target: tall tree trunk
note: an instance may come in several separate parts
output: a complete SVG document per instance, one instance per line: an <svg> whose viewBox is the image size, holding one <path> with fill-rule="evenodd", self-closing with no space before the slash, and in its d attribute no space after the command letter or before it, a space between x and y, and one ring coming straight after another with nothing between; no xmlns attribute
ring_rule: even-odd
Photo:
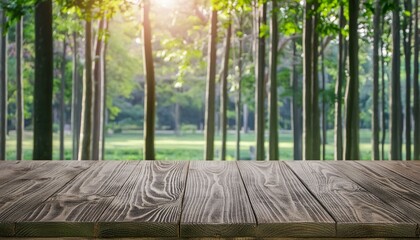
<svg viewBox="0 0 420 240"><path fill-rule="evenodd" d="M359 86L358 69L359 65L358 56L358 52L359 48L358 43L358 22L359 0L349 1L349 75L350 77L347 86L345 100L346 98L346 133L344 145L344 160L358 160L359 158Z"/></svg>
<svg viewBox="0 0 420 240"><path fill-rule="evenodd" d="M102 93L103 91L101 102L102 100L102 111L103 117L102 115L103 122L101 132L101 156L100 160L105 160L105 147L106 133L106 129L108 121L107 102L107 61L106 59L108 47L108 39L105 38L104 41L102 61L102 88L103 86ZM109 20L105 20L105 30L104 28L105 33L108 33L109 27Z"/></svg>
<svg viewBox="0 0 420 240"><path fill-rule="evenodd" d="M372 160L380 160L379 149L379 116L379 42L381 37L380 26L380 18L382 9L380 0L376 0L375 5L374 19L373 24L374 22L373 31L374 29L373 50L373 102L372 125Z"/></svg>
<svg viewBox="0 0 420 240"><path fill-rule="evenodd" d="M53 135L52 126L52 115L53 111L52 107L53 85L53 46L52 17L52 0L46 0L38 3L35 8L35 73L34 96L34 136L33 159L36 160L52 160L52 139Z"/></svg>
<svg viewBox="0 0 420 240"><path fill-rule="evenodd" d="M93 109L92 107L93 87L92 60L92 24L91 20L86 20L85 27L85 72L83 82L83 89L82 108L81 125L80 142L78 158L80 160L87 160L91 159L91 140L92 118Z"/></svg>
<svg viewBox="0 0 420 240"><path fill-rule="evenodd" d="M64 137L65 117L65 87L65 82L66 78L65 74L66 70L66 66L67 60L66 62L67 53L66 55L67 49L67 40L65 36L62 44L63 44L62 60L61 65L61 74L60 95L60 144L59 159L64 160L65 160L64 151L65 151L64 146Z"/></svg>
<svg viewBox="0 0 420 240"><path fill-rule="evenodd" d="M292 55L293 57L291 75L291 83L293 91L292 102L292 114L291 112L292 120L293 136L294 160L302 160L302 121L301 117L302 117L301 113L302 109L298 106L298 99L300 88L298 80L298 75L296 65L296 58L298 57L296 49L296 40L292 40Z"/></svg>
<svg viewBox="0 0 420 240"><path fill-rule="evenodd" d="M390 127L391 131L390 140L391 147L390 152L390 160L401 160L402 158L401 147L402 149L402 133L401 129L402 119L401 92L400 79L400 29L399 4L399 0L394 0L394 6L397 7L393 10L392 17L392 64L391 91L391 97L390 101L391 109L391 122Z"/></svg>
<svg viewBox="0 0 420 240"><path fill-rule="evenodd" d="M272 3L271 30L270 28L271 36L271 40L270 63L270 89L269 112L269 149L268 160L279 160L279 150L278 143L279 145L278 134L278 114L277 91L277 68L278 46L278 37L277 8L277 0L273 0Z"/></svg>
<svg viewBox="0 0 420 240"><path fill-rule="evenodd" d="M266 24L267 20L267 3L263 3L260 9L258 24L259 28L259 34L257 35L258 41L257 54L256 73L257 71L256 79L255 110L255 124L256 146L256 160L265 160L264 145L265 119L265 37L262 31L263 31L262 26Z"/></svg>
<svg viewBox="0 0 420 240"><path fill-rule="evenodd" d="M22 68L23 54L22 48L23 44L23 17L20 17L17 22L16 29L16 93L17 91L16 108L17 115L16 120L16 142L17 146L16 151L16 160L23 160L24 157L23 154L22 144L24 128L24 104L23 97L24 99L23 88Z"/></svg>
<svg viewBox="0 0 420 240"><path fill-rule="evenodd" d="M93 109L93 113L92 138L92 160L98 160L102 159L101 152L101 135L103 128L103 72L102 64L103 62L103 56L104 34L103 34L105 27L105 19L101 18L99 22L94 60L94 67L93 76L94 86Z"/></svg>
<svg viewBox="0 0 420 240"><path fill-rule="evenodd" d="M206 144L204 156L205 160L214 160L214 145L215 123L215 87L216 67L217 27L217 10L212 9L211 20L210 38L208 52L208 66L207 75L206 98L205 126L205 138Z"/></svg>
<svg viewBox="0 0 420 240"><path fill-rule="evenodd" d="M80 115L81 111L79 106L80 104L80 84L78 64L78 45L77 34L75 31L73 34L73 56L72 62L73 66L72 67L72 106L71 117L72 141L72 159L77 159L78 155L79 144L80 124Z"/></svg>
<svg viewBox="0 0 420 240"><path fill-rule="evenodd" d="M404 0L405 11L410 12L409 16L404 14L403 22L403 41L405 61L406 83L406 93L405 118L405 133L406 155L406 160L411 160L411 44L412 24L412 20L411 16L412 11L411 0Z"/></svg>
<svg viewBox="0 0 420 240"><path fill-rule="evenodd" d="M420 41L418 20L419 16L418 7L418 0L415 0L415 5L414 7L415 11L414 18L415 16L414 31L414 68L413 73L414 79L414 152L413 159L420 160L420 97L419 74L419 57Z"/></svg>
<svg viewBox="0 0 420 240"><path fill-rule="evenodd" d="M238 78L237 82L238 86L237 90L238 94L235 102L236 118L236 152L235 157L236 155L236 160L240 160L240 149L241 129L241 116L242 94L242 86L241 88L242 81L242 77L243 61L242 57L243 53L242 51L243 45L243 40L241 37L239 40L238 64ZM240 18L240 25L242 28L242 15Z"/></svg>
<svg viewBox="0 0 420 240"><path fill-rule="evenodd" d="M343 30L345 26L346 22L344 14L344 8L343 3L340 6L339 29L340 29L339 34L339 44L338 75L335 90L336 99L335 100L335 115L334 138L335 145L334 154L334 160L343 160L343 133L342 104L342 100L343 96L342 95L343 83L345 79L346 53L347 53L346 46L345 42L346 42L345 38L343 35L341 30Z"/></svg>
<svg viewBox="0 0 420 240"><path fill-rule="evenodd" d="M4 31L4 27L6 23L7 19L6 14L3 9L1 12L1 21L2 23L0 41L1 41L0 52L0 99L0 156L0 160L6 160L6 145L7 123L7 93L8 95L7 86L7 34L2 34Z"/></svg>
<svg viewBox="0 0 420 240"><path fill-rule="evenodd" d="M325 84L325 69L324 58L325 52L324 54L325 48L322 48L321 51L321 67L322 85L322 89L323 93L322 98L322 160L326 160L326 156L327 132L327 127L326 112L326 108L325 89L326 91Z"/></svg>
<svg viewBox="0 0 420 240"><path fill-rule="evenodd" d="M143 29L144 51L144 59L145 79L146 77L145 86L145 104L144 139L144 160L155 160L155 149L154 144L155 132L154 134L155 126L155 113L156 111L155 106L156 102L155 97L155 84L154 67L152 49L152 38L150 21L149 17L150 7L150 0L145 0L143 8Z"/></svg>
<svg viewBox="0 0 420 240"><path fill-rule="evenodd" d="M316 10L318 6L318 2L315 0L306 2L305 11L303 42L304 62L303 66L304 70L303 93L303 160L320 160L320 132L319 121L318 90L318 69L317 65L318 51L317 28L316 30L317 22L317 14L313 14Z"/></svg>
<svg viewBox="0 0 420 240"><path fill-rule="evenodd" d="M382 160L385 160L385 141L387 129L386 122L386 96L385 89L386 91L385 80L385 54L381 51L380 50L381 56L381 73L382 85L381 94L382 92L381 99L382 104L381 115L381 125L382 131L381 148L381 152ZM381 21L381 32L383 35L384 31L385 16L382 16ZM381 49L384 49L385 45L385 40L384 42L381 38Z"/></svg>
<svg viewBox="0 0 420 240"><path fill-rule="evenodd" d="M227 31L225 46L225 54L224 59L223 74L221 86L221 123L222 137L221 156L221 160L226 160L226 151L227 131L227 127L228 123L227 118L228 100L228 91L227 86L229 67L229 58L231 41L232 29L232 25L233 24L229 23Z"/></svg>

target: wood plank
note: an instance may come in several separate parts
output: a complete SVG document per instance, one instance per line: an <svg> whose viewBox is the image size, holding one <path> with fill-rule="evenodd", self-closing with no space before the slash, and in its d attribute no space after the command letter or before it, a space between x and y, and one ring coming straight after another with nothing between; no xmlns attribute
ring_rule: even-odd
<svg viewBox="0 0 420 240"><path fill-rule="evenodd" d="M296 174L306 186L337 222L337 237L416 237L417 224L404 215L393 208L346 177L332 166L325 162L313 161L308 161L304 162L288 162L287 164Z"/></svg>
<svg viewBox="0 0 420 240"><path fill-rule="evenodd" d="M178 224L181 212L182 197L185 189L185 183L188 167L188 162L170 161L142 161L134 170L133 174L124 185L109 206L104 212L99 219L99 237L178 237Z"/></svg>
<svg viewBox="0 0 420 240"><path fill-rule="evenodd" d="M378 162L369 162L371 166L373 163L378 163L374 165L376 165L379 167L384 167L408 179L420 184L420 165L414 164L413 165L413 161L380 161Z"/></svg>
<svg viewBox="0 0 420 240"><path fill-rule="evenodd" d="M24 175L6 183L0 189L0 229L13 223L22 218L27 214L32 211L49 197L80 173L90 167L91 163L87 161L52 161L54 162L49 162L35 169ZM10 234L10 232L6 233L0 232L0 236L4 236Z"/></svg>
<svg viewBox="0 0 420 240"><path fill-rule="evenodd" d="M19 177L40 166L41 166L47 162L48 161L0 161L0 187L7 182L12 180L17 177Z"/></svg>
<svg viewBox="0 0 420 240"><path fill-rule="evenodd" d="M238 162L239 169L243 178L251 203L256 215L258 224L257 229L257 237L331 237L335 236L335 222L288 167L284 163L275 161L257 162L250 161L248 162Z"/></svg>
<svg viewBox="0 0 420 240"><path fill-rule="evenodd" d="M131 174L138 162L128 161L101 161L79 175L59 191L49 198L32 212L16 223L16 236L33 237L95 237L94 224L103 212L109 205Z"/></svg>
<svg viewBox="0 0 420 240"><path fill-rule="evenodd" d="M180 237L239 237L254 236L255 232L256 221L250 204L245 189L235 162L196 161L190 163L186 190L183 203L183 209L180 226Z"/></svg>
<svg viewBox="0 0 420 240"><path fill-rule="evenodd" d="M390 173L391 171L386 172L381 170L371 168L365 165L354 162L337 162L331 163L335 168L348 176L348 177L368 191L375 195L383 201L409 217L417 223L420 224L420 188L413 182L394 174Z"/></svg>

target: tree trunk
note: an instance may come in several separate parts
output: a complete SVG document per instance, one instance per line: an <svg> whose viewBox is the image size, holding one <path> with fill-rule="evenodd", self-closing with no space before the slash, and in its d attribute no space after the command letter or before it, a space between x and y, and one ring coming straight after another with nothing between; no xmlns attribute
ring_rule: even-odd
<svg viewBox="0 0 420 240"><path fill-rule="evenodd" d="M317 9L318 3L316 0L310 2L306 1L305 12L303 42L303 50L304 54L303 65L304 72L303 91L303 160L320 160L320 134L319 117L318 94L318 76L317 65L318 51L317 28L316 30L317 22L317 14L313 14L313 11Z"/></svg>
<svg viewBox="0 0 420 240"><path fill-rule="evenodd" d="M1 34L0 39L1 43L0 50L0 96L0 153L0 160L6 160L6 145L7 123L7 96L8 92L7 87L7 34ZM5 26L7 19L6 14L3 9L1 12L1 19L2 25L0 26ZM5 27L1 27L1 33L4 33L4 28Z"/></svg>
<svg viewBox="0 0 420 240"><path fill-rule="evenodd" d="M215 86L216 64L217 26L217 10L212 9L211 21L210 38L208 52L208 64L206 94L206 101L205 124L205 136L206 144L204 156L204 160L213 160L214 156L214 145L215 123Z"/></svg>
<svg viewBox="0 0 420 240"><path fill-rule="evenodd" d="M349 1L349 80L347 86L345 99L346 101L346 133L344 145L344 160L356 160L360 159L359 154L359 86L358 69L359 65L358 56L358 52L359 48L358 43L358 22L359 0Z"/></svg>
<svg viewBox="0 0 420 240"><path fill-rule="evenodd" d="M381 121L382 131L381 148L381 152L382 160L385 160L385 141L387 129L386 122L386 99L385 88L386 90L385 81L385 55L380 51L382 53L381 58L381 70L382 88L381 92L382 92L381 100L382 104L381 117L382 123ZM384 24L385 20L383 15L381 21L381 32L383 35L384 31ZM384 45L385 41L381 40L381 49L384 49Z"/></svg>
<svg viewBox="0 0 420 240"><path fill-rule="evenodd" d="M321 67L322 85L322 89L323 93L322 98L322 160L326 160L326 156L327 132L327 127L326 112L326 108L325 89L326 91L325 84L326 80L325 79L325 70L324 57L325 53L324 52L325 48L322 48L321 51Z"/></svg>
<svg viewBox="0 0 420 240"><path fill-rule="evenodd" d="M269 112L269 151L268 160L279 160L279 150L278 143L279 145L278 134L278 114L277 91L277 67L278 47L277 49L278 41L278 37L277 8L277 0L273 0L272 3L271 30L270 28L271 36L271 40L270 63L270 89Z"/></svg>
<svg viewBox="0 0 420 240"><path fill-rule="evenodd" d="M414 152L413 159L420 160L420 97L419 74L419 57L420 41L418 20L419 16L418 9L418 0L415 0L415 11L414 18L415 16L414 33L414 68L413 73L414 79Z"/></svg>
<svg viewBox="0 0 420 240"><path fill-rule="evenodd" d="M249 132L249 109L247 104L245 102L243 105L243 133L246 134Z"/></svg>
<svg viewBox="0 0 420 240"><path fill-rule="evenodd" d="M263 36L262 29L261 27L266 24L267 20L267 3L263 3L260 9L258 24L259 28L259 33L256 37L258 38L257 57L256 70L257 75L256 76L255 113L255 124L256 146L256 155L255 153L256 160L265 160L264 145L265 119L265 36Z"/></svg>
<svg viewBox="0 0 420 240"><path fill-rule="evenodd" d="M144 139L144 160L155 160L155 149L154 144L155 132L154 134L155 126L155 113L156 111L155 106L156 102L155 97L155 84L154 67L152 49L152 38L150 21L149 17L150 5L150 0L145 0L143 8L143 29L144 51L144 59L145 79L146 77L145 86L145 104Z"/></svg>
<svg viewBox="0 0 420 240"><path fill-rule="evenodd" d="M63 44L62 60L61 65L61 74L60 95L60 144L59 159L61 160L65 160L64 151L65 151L64 146L64 137L65 117L65 100L64 102L65 94L65 83L66 79L65 74L66 70L66 66L67 60L66 62L67 43L66 38L65 36L62 44Z"/></svg>
<svg viewBox="0 0 420 240"><path fill-rule="evenodd" d="M344 7L342 3L340 6L339 29L340 29L339 34L339 44L338 75L335 90L336 99L335 100L335 115L334 138L335 145L334 154L334 160L343 160L343 133L342 104L342 97L343 99L342 93L343 83L346 77L345 75L346 57L347 50L346 49L345 38L340 30L344 29L346 22L344 14Z"/></svg>
<svg viewBox="0 0 420 240"><path fill-rule="evenodd" d="M101 146L101 138L103 127L103 69L102 65L103 61L103 56L104 34L103 34L105 27L105 20L103 17L99 22L98 32L96 42L96 46L94 60L94 69L93 73L94 89L93 106L92 145L92 160L98 160L102 159L101 153L102 153L100 146Z"/></svg>
<svg viewBox="0 0 420 240"><path fill-rule="evenodd" d="M104 43L102 57L102 88L103 86L102 93L103 91L101 102L102 100L102 114L103 114L102 118L103 124L102 122L101 137L101 156L100 160L105 160L105 151L106 129L108 121L107 102L107 60L106 60L108 45L108 39L104 38ZM109 20L105 20L105 30L104 28L105 33L108 33L109 27Z"/></svg>
<svg viewBox="0 0 420 240"><path fill-rule="evenodd" d="M412 11L411 0L404 0L405 10L406 12L410 12L410 15L404 15L403 22L403 41L405 61L406 83L406 93L405 118L405 133L406 155L406 160L411 160L411 40L412 22L411 13Z"/></svg>
<svg viewBox="0 0 420 240"><path fill-rule="evenodd" d="M226 151L227 131L227 127L228 123L227 119L228 101L229 101L228 96L228 91L227 86L229 67L229 58L231 41L232 29L231 23L230 22L227 31L225 46L225 52L223 68L223 74L221 86L221 123L222 137L221 156L221 160L226 160Z"/></svg>
<svg viewBox="0 0 420 240"><path fill-rule="evenodd" d="M78 66L78 53L77 34L75 31L73 34L73 54L72 65L73 63L72 70L72 105L71 118L72 140L72 159L77 159L79 142L80 126L80 110L79 106L80 102L80 85L78 75L79 77Z"/></svg>
<svg viewBox="0 0 420 240"><path fill-rule="evenodd" d="M302 117L301 113L302 109L298 106L298 99L300 88L298 80L298 75L296 65L296 58L298 57L296 49L296 40L292 40L292 55L293 57L291 75L291 83L293 91L292 102L292 114L291 112L292 121L294 154L294 160L302 160L302 121L301 117Z"/></svg>
<svg viewBox="0 0 420 240"><path fill-rule="evenodd" d="M376 0L375 5L374 19L373 24L374 22L373 31L374 29L373 50L373 102L372 125L372 160L380 160L379 149L379 106L379 42L381 37L380 26L380 18L382 9L380 0Z"/></svg>
<svg viewBox="0 0 420 240"><path fill-rule="evenodd" d="M80 144L78 158L80 160L87 160L91 159L91 140L92 118L92 105L93 89L92 60L92 24L91 20L86 20L85 29L85 72L83 82L82 114L81 119L81 123Z"/></svg>
<svg viewBox="0 0 420 240"><path fill-rule="evenodd" d="M35 73L34 96L34 136L33 159L36 160L52 160L52 139L53 135L52 126L52 115L53 111L52 107L53 85L53 45L52 16L52 0L47 0L38 3L35 8Z"/></svg>
<svg viewBox="0 0 420 240"><path fill-rule="evenodd" d="M239 41L238 63L238 83L237 81L238 87L237 91L238 93L237 98L235 102L236 118L236 152L235 157L236 155L236 160L240 160L240 149L241 129L241 114L242 96L242 92L241 94L242 88L241 86L242 82L242 75L243 61L242 57L243 53L242 52L243 45L243 41L242 37ZM241 16L240 25L242 28L242 18Z"/></svg>
<svg viewBox="0 0 420 240"><path fill-rule="evenodd" d="M390 160L401 160L402 158L401 147L402 149L402 133L401 129L402 119L401 95L400 76L400 33L399 4L399 0L394 0L394 6L399 6L393 10L392 17L392 66L391 89L390 109L391 107L390 142Z"/></svg>
<svg viewBox="0 0 420 240"><path fill-rule="evenodd" d="M17 146L16 151L16 160L23 160L24 156L23 155L22 143L24 130L24 104L23 97L24 99L23 88L23 77L22 73L23 73L22 69L23 53L22 49L23 45L23 17L20 17L17 22L16 27L16 89L17 93L16 106L16 142Z"/></svg>

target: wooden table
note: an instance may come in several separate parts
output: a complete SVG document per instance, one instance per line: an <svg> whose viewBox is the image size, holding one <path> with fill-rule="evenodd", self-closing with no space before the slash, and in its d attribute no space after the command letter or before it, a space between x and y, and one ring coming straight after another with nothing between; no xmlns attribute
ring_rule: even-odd
<svg viewBox="0 0 420 240"><path fill-rule="evenodd" d="M192 238L215 237L293 238L310 237L316 238L347 237L370 238L383 237L406 238L419 238L420 210L420 161L404 162L330 162L309 161L281 162L276 161L266 162L243 161L239 162L180 161L29 161L2 161L0 165L0 237L111 237Z"/></svg>

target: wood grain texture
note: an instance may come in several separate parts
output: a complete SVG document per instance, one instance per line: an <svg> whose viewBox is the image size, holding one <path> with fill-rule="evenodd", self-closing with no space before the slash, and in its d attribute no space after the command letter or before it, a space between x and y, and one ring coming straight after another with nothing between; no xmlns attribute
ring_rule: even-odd
<svg viewBox="0 0 420 240"><path fill-rule="evenodd" d="M316 161L308 161L304 162L288 162L287 164L296 174L306 186L337 222L337 237L416 237L416 232L417 224L395 209L347 178L343 174L327 163Z"/></svg>
<svg viewBox="0 0 420 240"><path fill-rule="evenodd" d="M132 173L138 162L118 161L113 161L107 162L101 161L79 175L29 214L17 222L16 227L16 235L27 237L95 237L94 224L98 219L114 198Z"/></svg>
<svg viewBox="0 0 420 240"><path fill-rule="evenodd" d="M379 167L384 167L406 178L419 184L420 184L420 165L415 164L411 163L414 161L408 161L410 162L404 161L381 161L379 162L373 162L368 165L372 165L373 163L377 163L376 165Z"/></svg>
<svg viewBox="0 0 420 240"><path fill-rule="evenodd" d="M318 202L305 187L289 168L283 163L275 161L263 162L238 162L239 169L243 178L251 203L256 215L258 224L257 229L257 237L331 237L335 236L335 222Z"/></svg>
<svg viewBox="0 0 420 240"><path fill-rule="evenodd" d="M0 187L7 182L12 180L15 178L19 177L40 166L46 163L48 161L0 161Z"/></svg>
<svg viewBox="0 0 420 240"><path fill-rule="evenodd" d="M180 226L180 231L181 237L239 237L254 236L255 232L256 221L250 204L245 189L235 162L196 161L190 163L186 190L183 203L183 209Z"/></svg>
<svg viewBox="0 0 420 240"><path fill-rule="evenodd" d="M68 161L64 162L60 162L49 162L35 169L20 177L14 179L4 184L0 189L0 227L13 223L22 218L27 214L32 211L49 197L80 173L91 166L91 162Z"/></svg>
<svg viewBox="0 0 420 240"><path fill-rule="evenodd" d="M420 223L420 188L417 184L398 175L389 171L384 171L380 169L373 169L366 165L363 165L356 162L336 162L331 163L335 168L346 175L355 182L382 200L407 216L417 223Z"/></svg>
<svg viewBox="0 0 420 240"><path fill-rule="evenodd" d="M134 170L132 175L99 219L99 237L178 237L178 224L181 213L182 198L185 187L185 183L188 167L188 162L142 161Z"/></svg>

